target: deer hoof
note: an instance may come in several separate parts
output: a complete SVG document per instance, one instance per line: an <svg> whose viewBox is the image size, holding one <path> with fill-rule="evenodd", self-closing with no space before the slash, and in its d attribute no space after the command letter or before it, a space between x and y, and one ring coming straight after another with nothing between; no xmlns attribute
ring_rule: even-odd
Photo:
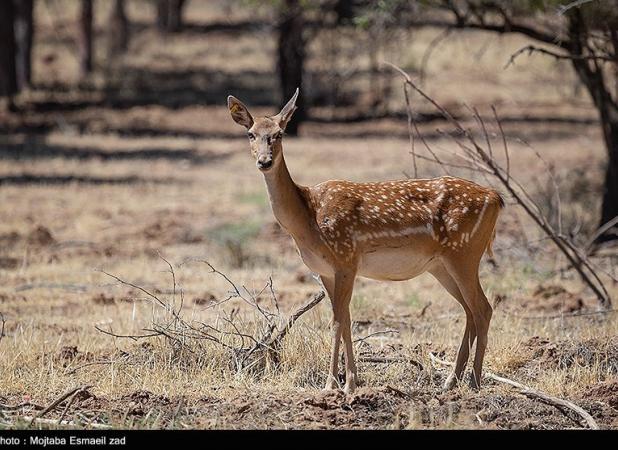
<svg viewBox="0 0 618 450"><path fill-rule="evenodd" d="M445 392L450 390L455 387L458 381L456 375L452 372L447 378L443 386L443 391Z"/></svg>
<svg viewBox="0 0 618 450"><path fill-rule="evenodd" d="M344 387L344 394L349 395L347 394L351 394L356 390L356 386L357 387L355 382L348 383L346 383L346 385Z"/></svg>

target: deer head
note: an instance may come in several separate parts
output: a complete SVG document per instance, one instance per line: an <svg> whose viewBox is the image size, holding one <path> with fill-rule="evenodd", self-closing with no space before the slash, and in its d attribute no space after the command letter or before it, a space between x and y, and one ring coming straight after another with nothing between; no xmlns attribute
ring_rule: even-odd
<svg viewBox="0 0 618 450"><path fill-rule="evenodd" d="M296 109L296 102L299 92L297 88L293 96L277 115L267 117L263 117L254 119L244 104L236 98L230 95L227 100L230 113L234 121L247 129L251 152L255 159L258 169L263 172L267 172L278 164L281 158L282 150L282 139L285 128Z"/></svg>

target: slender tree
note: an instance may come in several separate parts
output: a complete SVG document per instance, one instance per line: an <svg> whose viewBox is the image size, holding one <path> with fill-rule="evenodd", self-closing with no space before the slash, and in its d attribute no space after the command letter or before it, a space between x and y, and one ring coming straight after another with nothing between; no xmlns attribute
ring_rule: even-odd
<svg viewBox="0 0 618 450"><path fill-rule="evenodd" d="M278 54L277 67L281 89L283 103L293 96L298 87L302 92L306 50L305 21L302 4L299 0L285 0L281 10L278 26ZM298 135L298 125L306 118L304 95L301 95L296 105L298 108L291 122L287 125L286 132L291 135Z"/></svg>
<svg viewBox="0 0 618 450"><path fill-rule="evenodd" d="M0 97L9 97L9 102L18 91L16 65L16 49L14 29L14 8L13 1L9 0L0 1Z"/></svg>
<svg viewBox="0 0 618 450"><path fill-rule="evenodd" d="M14 14L15 14L14 25L14 29L16 44L16 73L18 90L21 90L31 85L32 71L32 47L34 31L33 12L33 0L16 0Z"/></svg>
<svg viewBox="0 0 618 450"><path fill-rule="evenodd" d="M185 0L157 0L157 26L161 32L177 32L181 30L183 24L182 15L185 4Z"/></svg>
<svg viewBox="0 0 618 450"><path fill-rule="evenodd" d="M182 13L185 2L185 0L170 0L169 2L170 4L168 14L169 14L168 23L168 32L177 32L181 30L183 22L182 21Z"/></svg>
<svg viewBox="0 0 618 450"><path fill-rule="evenodd" d="M109 23L109 56L112 57L123 53L128 49L129 35L129 30L128 21L125 10L125 4L124 0L114 0L113 6L110 14Z"/></svg>
<svg viewBox="0 0 618 450"><path fill-rule="evenodd" d="M93 0L81 0L81 5L79 23L78 43L79 51L79 61L80 73L82 77L88 75L93 70Z"/></svg>

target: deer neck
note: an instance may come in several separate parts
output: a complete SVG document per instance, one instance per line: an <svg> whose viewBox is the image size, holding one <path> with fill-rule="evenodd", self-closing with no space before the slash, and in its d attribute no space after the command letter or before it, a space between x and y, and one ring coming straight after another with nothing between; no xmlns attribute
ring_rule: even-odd
<svg viewBox="0 0 618 450"><path fill-rule="evenodd" d="M282 154L281 159L269 172L264 173L265 180L273 213L278 221L293 237L302 239L310 234L312 229L310 225L310 209L298 186L292 179Z"/></svg>

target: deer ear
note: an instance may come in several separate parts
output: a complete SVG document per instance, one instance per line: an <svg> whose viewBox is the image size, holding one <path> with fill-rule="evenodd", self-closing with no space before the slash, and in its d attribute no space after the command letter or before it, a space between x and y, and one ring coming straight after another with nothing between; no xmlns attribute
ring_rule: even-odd
<svg viewBox="0 0 618 450"><path fill-rule="evenodd" d="M253 118L249 112L247 108L241 101L234 97L230 95L227 99L228 107L231 115L234 121L248 129L252 127L254 122Z"/></svg>
<svg viewBox="0 0 618 450"><path fill-rule="evenodd" d="M293 96L277 115L273 118L278 122L281 129L284 129L291 118L294 112L297 108L296 105L296 101L298 97L299 93L299 89L297 88Z"/></svg>

